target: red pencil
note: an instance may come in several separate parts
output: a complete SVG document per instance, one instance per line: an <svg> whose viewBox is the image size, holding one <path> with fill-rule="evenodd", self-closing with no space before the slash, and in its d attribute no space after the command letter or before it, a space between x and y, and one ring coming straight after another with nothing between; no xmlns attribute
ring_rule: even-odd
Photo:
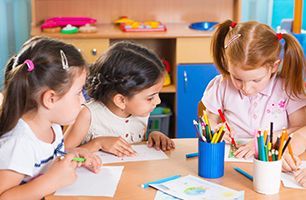
<svg viewBox="0 0 306 200"><path fill-rule="evenodd" d="M231 130L227 122L223 113L221 109L218 109L218 112L221 119L223 123L225 123L226 126L229 132L231 132ZM236 149L237 147L236 143L234 139L231 135L230 135L228 136L231 138L231 142L235 147Z"/></svg>

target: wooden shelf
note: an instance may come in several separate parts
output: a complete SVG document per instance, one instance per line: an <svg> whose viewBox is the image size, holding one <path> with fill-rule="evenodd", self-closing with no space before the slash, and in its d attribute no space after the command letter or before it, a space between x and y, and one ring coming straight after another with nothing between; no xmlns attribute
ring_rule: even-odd
<svg viewBox="0 0 306 200"><path fill-rule="evenodd" d="M84 39L105 38L112 39L123 39L128 38L126 39L137 38L142 39L142 38L146 39L147 38L151 39L168 38L173 38L182 37L180 38L189 37L210 37L213 33L210 31L200 31L194 30L189 28L189 23L169 23L165 25L167 26L167 31L163 32L124 32L119 29L116 25L112 24L101 24L97 25L98 32L94 33L79 33L73 34L51 33L46 33L41 31L40 27L37 26L32 28L31 36L42 35L58 38L67 38L71 39L75 38Z"/></svg>
<svg viewBox="0 0 306 200"><path fill-rule="evenodd" d="M172 85L165 86L162 88L161 93L175 93L176 91L176 86L174 84L170 84Z"/></svg>

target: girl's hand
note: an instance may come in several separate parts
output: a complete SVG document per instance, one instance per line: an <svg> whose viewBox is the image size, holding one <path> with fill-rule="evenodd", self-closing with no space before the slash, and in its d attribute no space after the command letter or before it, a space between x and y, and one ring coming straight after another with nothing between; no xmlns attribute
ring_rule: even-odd
<svg viewBox="0 0 306 200"><path fill-rule="evenodd" d="M135 155L136 152L134 151L129 143L121 137L100 137L95 139L99 139L99 143L101 144L101 148L103 151L111 153L119 157L127 156L131 156Z"/></svg>
<svg viewBox="0 0 306 200"><path fill-rule="evenodd" d="M249 143L239 146L237 150L234 154L236 158L242 158L247 159L253 156L254 156L255 152L254 142L252 139Z"/></svg>
<svg viewBox="0 0 306 200"><path fill-rule="evenodd" d="M294 171L295 179L301 186L306 187L306 169L301 169L303 170L299 170L295 172Z"/></svg>
<svg viewBox="0 0 306 200"><path fill-rule="evenodd" d="M175 147L175 145L173 141L165 135L162 133L158 131L152 131L149 135L148 142L148 144L147 142L148 147L153 147L153 145L155 149L158 150L162 149L164 151L172 149L176 148Z"/></svg>
<svg viewBox="0 0 306 200"><path fill-rule="evenodd" d="M95 173L98 173L100 171L101 165L102 165L101 160L98 156L93 153L92 153L88 150L84 148L76 148L71 152L73 152L79 157L85 158L87 160L80 166L83 166L87 168L89 170Z"/></svg>
<svg viewBox="0 0 306 200"><path fill-rule="evenodd" d="M298 167L301 163L301 161L298 156L294 155L293 155L296 162L296 165L290 154L286 151L283 156L282 167L282 171L287 172L289 172L298 170Z"/></svg>
<svg viewBox="0 0 306 200"><path fill-rule="evenodd" d="M73 161L73 158L77 156L74 154L69 153L64 156L65 157L62 156L55 160L44 175L44 176L48 177L48 181L50 181L50 185L56 185L55 189L58 189L71 184L75 181L77 177L76 172L76 168L77 168L79 164L75 161Z"/></svg>

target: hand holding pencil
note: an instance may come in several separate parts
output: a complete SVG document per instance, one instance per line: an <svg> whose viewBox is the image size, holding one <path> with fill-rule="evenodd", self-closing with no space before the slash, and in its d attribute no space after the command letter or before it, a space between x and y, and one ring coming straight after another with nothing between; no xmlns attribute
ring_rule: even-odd
<svg viewBox="0 0 306 200"><path fill-rule="evenodd" d="M227 122L225 117L221 109L218 109L218 112L221 119L223 123L225 123L227 129L229 133L228 135L231 139L231 145L233 145L237 150L237 145L232 135L231 131L232 131L228 123Z"/></svg>
<svg viewBox="0 0 306 200"><path fill-rule="evenodd" d="M287 172L297 171L299 167L299 166L301 163L301 161L299 157L295 155L293 155L293 158L287 150L283 155L282 171Z"/></svg>

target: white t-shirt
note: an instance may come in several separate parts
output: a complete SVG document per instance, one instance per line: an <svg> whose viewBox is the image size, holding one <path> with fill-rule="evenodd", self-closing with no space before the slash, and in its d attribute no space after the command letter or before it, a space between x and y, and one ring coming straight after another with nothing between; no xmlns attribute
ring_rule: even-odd
<svg viewBox="0 0 306 200"><path fill-rule="evenodd" d="M84 105L90 110L91 116L90 128L88 132L82 143L86 143L92 139L101 136L120 136L130 143L135 143L143 141L145 134L147 129L148 117L141 117L131 116L127 118L123 118L116 115L109 110L103 103L99 103L95 101L91 101Z"/></svg>
<svg viewBox="0 0 306 200"><path fill-rule="evenodd" d="M58 156L63 155L59 152L64 152L64 147L62 130L59 125L52 125L53 130L55 134L55 139L52 144L43 142L44 141L39 140L25 121L19 118L17 125L10 131L1 136L0 141L0 169L7 170L12 170L19 173L26 175L22 183L27 182L32 179L44 173L50 163Z"/></svg>

